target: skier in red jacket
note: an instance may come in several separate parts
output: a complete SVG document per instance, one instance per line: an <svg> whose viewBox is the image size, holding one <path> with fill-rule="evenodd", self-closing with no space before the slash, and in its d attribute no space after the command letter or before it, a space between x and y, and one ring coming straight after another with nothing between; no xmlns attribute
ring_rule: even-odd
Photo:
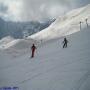
<svg viewBox="0 0 90 90"><path fill-rule="evenodd" d="M31 57L32 59L34 57L34 53L35 53L36 46L33 44L31 48L32 52Z"/></svg>

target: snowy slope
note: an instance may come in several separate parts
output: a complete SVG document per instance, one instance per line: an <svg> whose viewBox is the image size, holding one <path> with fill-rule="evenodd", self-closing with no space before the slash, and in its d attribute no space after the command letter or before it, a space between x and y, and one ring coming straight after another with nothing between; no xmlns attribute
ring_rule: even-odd
<svg viewBox="0 0 90 90"><path fill-rule="evenodd" d="M25 49L30 47L32 44L32 43L36 43L36 40L30 39L14 39L8 36L9 37L6 37L1 40L0 41L0 50L10 49L14 49L13 48L17 50L21 50L24 49L25 51Z"/></svg>
<svg viewBox="0 0 90 90"><path fill-rule="evenodd" d="M67 35L69 35L78 31L80 31L80 23L79 25L80 21L83 22L82 25L83 27L82 28L86 27L86 24L85 19L89 19L90 22L90 4L87 5L87 6L77 9L74 10L68 13L62 17L57 18L55 22L50 25L49 27L42 31L40 31L40 32L33 35L28 38L32 38L38 40L45 40L52 39L56 37L61 37Z"/></svg>
<svg viewBox="0 0 90 90"><path fill-rule="evenodd" d="M6 36L8 37L4 37L4 38L0 40L0 48L4 47L5 45L14 40L15 39L10 36Z"/></svg>
<svg viewBox="0 0 90 90"><path fill-rule="evenodd" d="M90 25L87 29L87 27L85 23L83 23L81 32L78 25L78 29L76 23L80 21L77 19L82 17L82 20L86 19L87 14L89 17L89 7L90 5L86 6L86 7L72 11L69 14L65 15L69 17L65 20L62 20L58 19L48 28L52 27L57 28L52 30L54 31L53 32L49 32L51 31L51 29L47 29L31 37L37 40L41 39L50 40L47 42L42 42L38 44L37 42L32 40L33 39L19 40L12 40L14 41L7 44L9 45L6 45L6 49L0 49L0 88L6 86L11 87L16 86L14 87L19 87L19 90L90 90L90 45ZM59 35L65 35L70 34L67 37L69 42L68 47L69 48L63 49L62 46L62 42L63 38L60 38L61 36ZM32 59L30 58L31 52L30 48L33 42L37 44L38 46L35 54L35 58ZM57 30L65 26L66 28L61 29L63 30L62 33ZM70 16L72 12L75 16L75 18L71 19L72 16L73 18L73 14L70 18ZM50 33L48 35L49 36L43 36L46 35L46 32ZM72 32L77 32L78 33L71 34ZM38 37L41 33L42 37ZM78 12L78 15L75 13L73 12ZM82 9L83 10L85 10L83 14ZM62 24L59 28L60 23ZM67 28L67 23L69 27ZM82 14L79 14L79 13L81 13L82 12ZM75 27L73 26L74 24L75 26ZM58 37L60 37L59 38L55 38ZM88 7L88 11L87 9ZM85 18L84 16L85 14Z"/></svg>
<svg viewBox="0 0 90 90"><path fill-rule="evenodd" d="M69 41L69 43L68 48L64 49L62 49L62 44L61 46L62 39L58 39L47 42L39 47L38 46L35 58L31 59L29 57L30 53L28 51L22 55L20 56L13 57L12 54L8 53L7 50L3 51L0 52L0 87L7 86L14 86L19 87L19 90L90 90L90 50L90 39L89 41L90 35L90 26L88 29L84 28L85 29L77 33L71 35L67 37ZM16 53L19 54L21 53Z"/></svg>

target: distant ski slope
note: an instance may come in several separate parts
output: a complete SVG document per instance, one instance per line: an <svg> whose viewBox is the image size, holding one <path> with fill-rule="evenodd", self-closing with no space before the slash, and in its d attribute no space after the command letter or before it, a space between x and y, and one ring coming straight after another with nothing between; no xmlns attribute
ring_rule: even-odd
<svg viewBox="0 0 90 90"><path fill-rule="evenodd" d="M80 31L80 23L79 25L80 21L84 23L82 23L82 28L86 27L85 23L87 23L85 21L86 17L89 21L87 22L90 22L90 4L87 5L87 6L77 9L73 10L65 15L56 19L56 21L49 26L49 27L42 31L40 31L40 32L33 35L28 38L32 38L38 40L49 40L57 37L61 37L67 35L69 35L76 32Z"/></svg>

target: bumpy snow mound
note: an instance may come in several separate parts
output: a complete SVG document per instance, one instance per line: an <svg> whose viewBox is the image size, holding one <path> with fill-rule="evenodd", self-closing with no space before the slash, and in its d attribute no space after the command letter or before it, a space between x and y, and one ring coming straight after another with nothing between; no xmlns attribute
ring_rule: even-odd
<svg viewBox="0 0 90 90"><path fill-rule="evenodd" d="M82 28L86 27L86 24L85 19L89 19L87 20L90 21L90 4L86 6L78 9L72 10L74 11L71 11L65 15L56 19L57 20L53 23L47 28L42 31L40 31L40 32L30 36L27 38L32 38L38 40L47 40L52 39L57 37L61 37L67 35L69 35L76 32L80 31L80 21L83 22Z"/></svg>
<svg viewBox="0 0 90 90"><path fill-rule="evenodd" d="M2 50L9 49L13 49L19 51L20 49L20 51L30 48L33 43L35 43L37 42L31 39L14 39L16 40L12 40L12 41L5 44L2 45L4 46L0 46L1 51Z"/></svg>
<svg viewBox="0 0 90 90"><path fill-rule="evenodd" d="M4 38L0 40L0 49L1 49L5 48L7 44L15 40L14 39L14 38L10 36L6 36L8 37L4 37Z"/></svg>
<svg viewBox="0 0 90 90"><path fill-rule="evenodd" d="M30 48L30 47L33 43L37 43L32 39L18 39L17 42L18 43L16 43L9 48L13 48L17 50L24 50Z"/></svg>
<svg viewBox="0 0 90 90"><path fill-rule="evenodd" d="M28 48L34 43L36 43L36 41L32 39L15 39L10 36L8 36L0 40L0 50L11 49L12 48L13 50L13 48L17 50L24 50Z"/></svg>
<svg viewBox="0 0 90 90"><path fill-rule="evenodd" d="M10 36L8 36L3 38L0 40L0 45L4 43L7 43L15 39Z"/></svg>

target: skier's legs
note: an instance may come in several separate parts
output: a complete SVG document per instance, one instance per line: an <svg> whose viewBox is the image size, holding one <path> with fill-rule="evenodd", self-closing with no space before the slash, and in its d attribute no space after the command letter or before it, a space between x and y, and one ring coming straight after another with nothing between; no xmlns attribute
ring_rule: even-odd
<svg viewBox="0 0 90 90"><path fill-rule="evenodd" d="M65 43L65 49L67 47L67 43Z"/></svg>
<svg viewBox="0 0 90 90"><path fill-rule="evenodd" d="M65 48L65 42L63 45L63 48Z"/></svg>
<svg viewBox="0 0 90 90"><path fill-rule="evenodd" d="M33 58L34 56L34 52L32 51L31 57Z"/></svg>
<svg viewBox="0 0 90 90"><path fill-rule="evenodd" d="M31 55L31 59L33 56L33 52Z"/></svg>
<svg viewBox="0 0 90 90"><path fill-rule="evenodd" d="M32 54L31 56L33 59L35 51L36 50L32 50Z"/></svg>
<svg viewBox="0 0 90 90"><path fill-rule="evenodd" d="M63 45L63 48L67 48L67 44L66 41Z"/></svg>

